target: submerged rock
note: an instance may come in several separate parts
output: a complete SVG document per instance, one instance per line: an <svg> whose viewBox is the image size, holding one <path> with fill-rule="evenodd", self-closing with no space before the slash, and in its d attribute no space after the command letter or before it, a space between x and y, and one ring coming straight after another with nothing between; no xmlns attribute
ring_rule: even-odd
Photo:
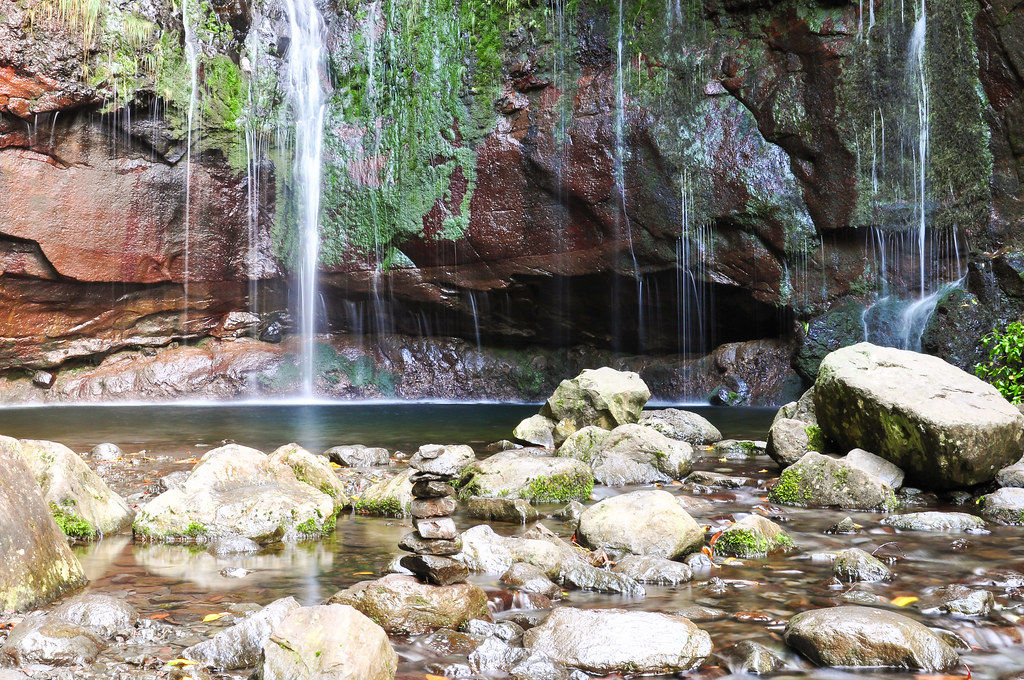
<svg viewBox="0 0 1024 680"><path fill-rule="evenodd" d="M300 604L292 597L287 597L275 601L230 627L220 631L211 638L187 648L183 651L182 656L208 666L227 670L251 667L257 664L264 645L289 612L299 608Z"/></svg>
<svg viewBox="0 0 1024 680"><path fill-rule="evenodd" d="M769 500L778 504L811 507L838 507L848 509L877 510L894 510L898 505L893 489L878 478L848 465L844 461L810 451L795 464L785 469L779 479L769 490Z"/></svg>
<svg viewBox="0 0 1024 680"><path fill-rule="evenodd" d="M804 612L793 617L786 627L784 635L786 643L816 665L873 668L888 668L934 672L951 671L959 665L959 655L938 635L925 626L905 616L887 610L855 606L841 606Z"/></svg>
<svg viewBox="0 0 1024 680"><path fill-rule="evenodd" d="M414 471L409 468L395 476L375 483L365 489L354 505L356 512L374 515L393 517L403 517L409 515L413 496L413 484L410 478Z"/></svg>
<svg viewBox="0 0 1024 680"><path fill-rule="evenodd" d="M135 514L125 501L108 486L74 451L59 443L35 440L21 440L20 445L22 454L36 479L44 499L48 504L57 523L66 534L77 539L94 539L100 536L117 533L130 527Z"/></svg>
<svg viewBox="0 0 1024 680"><path fill-rule="evenodd" d="M0 469L4 483L0 488L0 554L4 555L0 563L0 611L22 610L48 603L69 591L85 585L87 580L81 565L69 547L64 535L55 523L21 452L21 445L17 440L7 437L0 437Z"/></svg>
<svg viewBox="0 0 1024 680"><path fill-rule="evenodd" d="M669 492L658 490L641 490L605 499L587 509L581 516L578 528L578 535L582 543L592 548L603 548L615 553L627 553L658 556L671 559L696 550L704 542L704 532Z"/></svg>
<svg viewBox="0 0 1024 680"><path fill-rule="evenodd" d="M688 411L672 408L652 410L644 410L640 419L640 424L652 428L667 437L694 445L710 445L721 440L722 436L720 431L706 419L698 414Z"/></svg>
<svg viewBox="0 0 1024 680"><path fill-rule="evenodd" d="M776 653L763 645L749 640L745 640L726 650L731 662L728 667L732 673L743 674L764 675L772 673L783 668L785 663Z"/></svg>
<svg viewBox="0 0 1024 680"><path fill-rule="evenodd" d="M323 454L329 461L344 467L370 467L387 465L390 461L390 455L387 449L375 447L367 447L363 445L345 445L328 448Z"/></svg>
<svg viewBox="0 0 1024 680"><path fill-rule="evenodd" d="M381 627L352 607L335 604L292 609L284 618L264 644L261 657L254 677L259 680L394 680L398 664L398 657Z"/></svg>
<svg viewBox="0 0 1024 680"><path fill-rule="evenodd" d="M521 498L537 502L560 502L589 499L593 486L594 479L590 467L575 459L533 455L529 449L499 453L467 467L459 483L460 493L463 497L478 496L489 498Z"/></svg>
<svg viewBox="0 0 1024 680"><path fill-rule="evenodd" d="M859 447L872 451L901 467L916 486L927 489L947 489L984 483L993 479L998 471L1020 458L1024 429L1024 416L992 386L937 357L862 343L831 352L823 361L815 384L815 412L825 438L849 449Z"/></svg>
<svg viewBox="0 0 1024 680"><path fill-rule="evenodd" d="M862 549L850 548L837 553L833 565L833 573L839 580L847 583L862 582L878 582L892 580L895 574L882 562Z"/></svg>
<svg viewBox="0 0 1024 680"><path fill-rule="evenodd" d="M725 529L720 535L714 545L715 554L744 558L752 558L765 557L773 553L792 549L795 545L788 534L778 525L762 516L751 514Z"/></svg>
<svg viewBox="0 0 1024 680"><path fill-rule="evenodd" d="M992 593L986 590L974 589L958 584L954 584L933 590L923 596L917 606L926 614L944 614L963 617L987 616L996 606L995 598Z"/></svg>
<svg viewBox="0 0 1024 680"><path fill-rule="evenodd" d="M553 599L558 598L561 594L561 588L547 577L544 571L535 565L519 562L513 564L499 579L499 583L527 592L538 593Z"/></svg>
<svg viewBox="0 0 1024 680"><path fill-rule="evenodd" d="M610 430L620 425L638 422L643 408L650 397L650 391L638 374L604 367L595 370L587 369L574 378L563 380L542 407L540 414L557 423L564 420L569 426L568 434L589 425L593 425Z"/></svg>
<svg viewBox="0 0 1024 680"><path fill-rule="evenodd" d="M717 458L731 459L745 459L766 453L767 443L763 441L747 440L723 439L712 446L712 455Z"/></svg>
<svg viewBox="0 0 1024 680"><path fill-rule="evenodd" d="M541 653L562 665L596 674L623 672L631 674L669 674L687 671L699 666L712 650L710 635L685 618L661 613L615 609L588 610L564 607L554 610L544 623L524 633L523 644L528 651Z"/></svg>
<svg viewBox="0 0 1024 680"><path fill-rule="evenodd" d="M559 456L572 456L587 463L592 468L595 480L608 486L622 486L667 481L684 477L692 468L693 449L688 443L670 439L652 428L636 424L628 424L617 427L605 436L590 432L583 436L594 444L588 447L576 437L582 433L578 432L567 440L559 450Z"/></svg>
<svg viewBox="0 0 1024 680"><path fill-rule="evenodd" d="M336 505L334 498L297 479L292 468L256 450L236 445L228 445L209 451L195 467L182 487L161 494L141 509L134 525L136 537L146 540L204 542L222 534L235 534L263 543L278 540L294 541L309 535L319 535L334 529Z"/></svg>
<svg viewBox="0 0 1024 680"><path fill-rule="evenodd" d="M883 518L881 523L903 531L919 531L960 533L965 532L976 533L985 532L985 521L979 517L965 513L928 511L923 512L895 515Z"/></svg>
<svg viewBox="0 0 1024 680"><path fill-rule="evenodd" d="M486 593L476 585L465 583L442 586L427 585L413 577L396 574L390 574L376 580L363 581L337 593L327 600L326 604L343 604L352 606L379 624L389 635L416 635L444 628L457 629L470 620L477 618L489 618Z"/></svg>

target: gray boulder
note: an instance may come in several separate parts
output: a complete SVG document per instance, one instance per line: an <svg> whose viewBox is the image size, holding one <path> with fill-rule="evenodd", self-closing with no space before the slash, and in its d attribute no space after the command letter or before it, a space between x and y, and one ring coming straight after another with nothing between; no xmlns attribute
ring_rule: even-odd
<svg viewBox="0 0 1024 680"><path fill-rule="evenodd" d="M410 478L414 470L408 469L395 476L376 482L365 489L359 497L354 506L357 512L374 515L393 517L403 517L409 515L412 501L412 484Z"/></svg>
<svg viewBox="0 0 1024 680"><path fill-rule="evenodd" d="M882 519L881 523L903 531L922 531L956 533L978 533L985 532L985 521L979 517L965 513L927 511L890 516Z"/></svg>
<svg viewBox="0 0 1024 680"><path fill-rule="evenodd" d="M559 664L595 674L623 672L636 675L673 674L697 668L707 657L712 649L710 636L687 619L663 613L609 609L588 610L564 607L554 610L541 625L526 632L523 639L524 649L543 654Z"/></svg>
<svg viewBox="0 0 1024 680"><path fill-rule="evenodd" d="M214 668L230 670L255 666L259 660L263 647L273 632L289 612L301 606L292 596L277 600L251 614L241 621L217 633L211 638L185 649L181 656Z"/></svg>
<svg viewBox="0 0 1024 680"><path fill-rule="evenodd" d="M470 517L487 521L498 521L511 523L526 524L535 520L539 517L537 510L526 499L486 498L472 496L465 500L464 507Z"/></svg>
<svg viewBox="0 0 1024 680"><path fill-rule="evenodd" d="M577 532L581 542L594 549L603 548L612 552L659 556L670 559L682 556L699 548L704 542L704 532L669 492L659 490L641 490L605 499L588 508L581 516Z"/></svg>
<svg viewBox="0 0 1024 680"><path fill-rule="evenodd" d="M0 553L4 556L0 563L0 611L16 611L42 605L54 600L67 592L85 586L87 579L81 565L70 549L65 536L55 523L22 454L20 442L8 437L0 437L0 469L4 482L0 490Z"/></svg>
<svg viewBox="0 0 1024 680"><path fill-rule="evenodd" d="M594 479L590 467L576 459L535 455L529 448L499 453L469 466L465 470L459 484L461 497L478 496L489 498L521 498L537 502L566 502L572 500L588 500L592 491Z"/></svg>
<svg viewBox="0 0 1024 680"><path fill-rule="evenodd" d="M953 670L959 666L959 655L938 635L922 624L895 612L867 607L842 606L804 612L793 617L786 627L784 635L785 642L817 666L888 668L915 671L940 672Z"/></svg>
<svg viewBox="0 0 1024 680"><path fill-rule="evenodd" d="M660 557L645 555L628 555L618 560L614 567L613 571L640 583L647 583L661 585L676 585L692 580L693 573L690 567L685 564Z"/></svg>
<svg viewBox="0 0 1024 680"><path fill-rule="evenodd" d="M982 497L980 501L983 516L991 520L1002 524L1013 525L1024 525L1024 488L1010 487L1003 487L992 493Z"/></svg>
<svg viewBox="0 0 1024 680"><path fill-rule="evenodd" d="M325 458L314 454L294 443L291 443L280 447L270 454L271 462L281 463L291 468L297 479L330 496L334 499L336 508L348 507L351 502L338 475L334 472Z"/></svg>
<svg viewBox="0 0 1024 680"><path fill-rule="evenodd" d="M996 478L997 483L1002 487L1011 487L1024 488L1024 457L1013 464L1003 468L997 473Z"/></svg>
<svg viewBox="0 0 1024 680"><path fill-rule="evenodd" d="M732 673L741 674L766 675L782 669L786 663L775 652L763 645L749 640L743 640L726 651L730 661L729 668Z"/></svg>
<svg viewBox="0 0 1024 680"><path fill-rule="evenodd" d="M51 612L51 616L57 617L75 625L90 629L104 638L109 638L119 632L129 631L139 620L139 613L135 608L120 599L97 593L86 593L63 602Z"/></svg>
<svg viewBox="0 0 1024 680"><path fill-rule="evenodd" d="M795 464L785 469L778 480L769 490L769 500L778 504L809 507L838 507L848 509L877 510L894 510L898 505L892 488L876 477L848 465L844 461L811 451L804 456Z"/></svg>
<svg viewBox="0 0 1024 680"><path fill-rule="evenodd" d="M449 476L457 476L470 465L476 461L475 451L468 445L436 445L432 444L420 446L416 453L411 457L409 463L413 469L426 473Z"/></svg>
<svg viewBox="0 0 1024 680"><path fill-rule="evenodd" d="M809 451L820 451L824 448L821 439L820 432L817 427L795 419L781 418L774 421L770 429L767 440L766 449L767 454L782 468L788 467L796 462Z"/></svg>
<svg viewBox="0 0 1024 680"><path fill-rule="evenodd" d="M261 680L394 680L398 664L398 658L384 630L370 619L351 607L337 604L295 608L288 613L265 642L255 677Z"/></svg>
<svg viewBox="0 0 1024 680"><path fill-rule="evenodd" d="M505 573L516 563L527 563L538 567L550 578L555 579L559 578L565 553L550 541L537 538L517 537L505 537L498 534L488 525L477 525L462 533L462 551L456 558L468 566L469 570L500 576Z"/></svg>
<svg viewBox="0 0 1024 680"><path fill-rule="evenodd" d="M521 421L513 430L513 437L518 441L526 444L549 448L554 448L555 442L553 432L556 426L555 421L542 415L536 414Z"/></svg>
<svg viewBox="0 0 1024 680"><path fill-rule="evenodd" d="M387 449L374 447L367 447L363 445L343 445L327 449L323 454L331 462L344 467L371 467L388 465L390 461L390 455Z"/></svg>
<svg viewBox="0 0 1024 680"><path fill-rule="evenodd" d="M572 456L587 463L593 469L595 481L611 486L623 486L667 481L684 477L692 468L693 449L690 444L672 439L645 425L628 424L617 427L605 435L599 435L589 428L576 433L567 440L558 451L559 456ZM581 438L593 442L593 446L587 448Z"/></svg>
<svg viewBox="0 0 1024 680"><path fill-rule="evenodd" d="M904 473L900 468L887 460L862 449L853 449L842 459L845 464L853 468L861 470L878 478L895 491L899 490L903 486Z"/></svg>
<svg viewBox="0 0 1024 680"><path fill-rule="evenodd" d="M825 438L846 449L859 448L874 452L901 467L915 485L928 489L945 489L975 485L993 480L999 470L1020 459L1024 437L1024 416L992 386L937 357L864 343L834 351L823 359L815 384L815 412Z"/></svg>
<svg viewBox="0 0 1024 680"><path fill-rule="evenodd" d="M694 445L710 445L722 439L721 432L705 418L693 412L672 408L652 410L644 410L640 419L640 424L652 428L667 437Z"/></svg>
<svg viewBox="0 0 1024 680"><path fill-rule="evenodd" d="M540 414L557 423L564 421L567 426L566 435L585 426L594 425L610 430L620 425L639 421L643 407L650 397L650 391L638 374L605 367L594 370L588 369L583 371L575 378L563 380L542 407Z"/></svg>
<svg viewBox="0 0 1024 680"><path fill-rule="evenodd" d="M996 606L995 598L991 592L984 590L974 589L958 584L941 587L925 594L917 604L923 613L931 615L951 615L957 617L969 617L986 616L994 610Z"/></svg>
<svg viewBox="0 0 1024 680"><path fill-rule="evenodd" d="M833 565L833 573L839 580L847 583L862 582L879 582L888 581L894 578L892 571L882 562L862 549L850 548L837 553Z"/></svg>
<svg viewBox="0 0 1024 680"><path fill-rule="evenodd" d="M105 647L105 643L97 632L52 615L32 614L25 618L13 628L0 649L0 657L9 665L19 666L36 663L61 666L91 663Z"/></svg>
<svg viewBox="0 0 1024 680"><path fill-rule="evenodd" d="M514 564L498 579L501 584L515 588L522 591L541 594L553 599L559 598L561 594L561 588L557 585L537 566L526 563L519 562Z"/></svg>

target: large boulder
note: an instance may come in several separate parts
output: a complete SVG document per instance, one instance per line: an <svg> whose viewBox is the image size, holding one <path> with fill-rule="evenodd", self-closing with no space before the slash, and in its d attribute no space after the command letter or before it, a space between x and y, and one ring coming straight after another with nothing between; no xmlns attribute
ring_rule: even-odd
<svg viewBox="0 0 1024 680"><path fill-rule="evenodd" d="M766 444L766 452L782 469L795 463L809 451L822 451L824 447L820 431L817 426L808 424L799 420L788 418L777 418L773 423L769 431Z"/></svg>
<svg viewBox="0 0 1024 680"><path fill-rule="evenodd" d="M327 600L326 604L342 604L352 606L379 624L389 635L416 635L444 628L457 629L470 620L477 618L488 618L487 595L480 587L469 583L438 586L423 583L410 575L390 574L376 580L363 581L337 593Z"/></svg>
<svg viewBox="0 0 1024 680"><path fill-rule="evenodd" d="M274 630L283 620L288 613L300 607L299 603L292 597L277 600L251 614L241 621L217 633L211 638L196 644L184 650L182 656L210 667L229 670L255 666L259 660L262 649Z"/></svg>
<svg viewBox="0 0 1024 680"><path fill-rule="evenodd" d="M139 619L138 611L122 599L98 593L85 593L62 602L52 612L52 616L62 619L70 623L90 629L106 639L118 633L128 634Z"/></svg>
<svg viewBox="0 0 1024 680"><path fill-rule="evenodd" d="M890 668L915 671L940 672L953 670L959 666L959 655L937 634L925 626L901 614L881 609L853 606L842 606L804 612L796 615L789 622L784 632L785 642L816 665L873 668Z"/></svg>
<svg viewBox="0 0 1024 680"><path fill-rule="evenodd" d="M21 440L20 445L22 454L34 476L56 522L67 535L77 539L91 539L116 533L130 527L135 514L127 503L106 484L74 451L59 443L34 440Z"/></svg>
<svg viewBox="0 0 1024 680"><path fill-rule="evenodd" d="M410 478L414 470L408 469L392 477L378 481L365 489L359 497L354 506L357 512L374 515L393 517L403 517L409 515L412 499L412 483Z"/></svg>
<svg viewBox="0 0 1024 680"><path fill-rule="evenodd" d="M704 531L681 506L672 494L661 490L640 490L602 500L589 508L581 515L577 535L584 544L595 549L603 548L612 552L658 556L673 559L698 549L704 540Z"/></svg>
<svg viewBox="0 0 1024 680"><path fill-rule="evenodd" d="M592 468L595 480L608 486L624 486L668 481L684 477L692 468L693 449L689 443L668 438L653 428L637 424L620 425L603 437L587 431L595 428L585 428L569 437L559 450L559 456L578 456ZM590 448L585 445L587 441L595 443Z"/></svg>
<svg viewBox="0 0 1024 680"><path fill-rule="evenodd" d="M538 567L550 578L555 579L560 577L564 556L557 546L546 540L522 537L507 537L497 534L490 526L484 524L473 527L462 533L462 552L456 557L472 570L498 576L505 573L516 563L525 563Z"/></svg>
<svg viewBox="0 0 1024 680"><path fill-rule="evenodd" d="M467 467L459 483L460 495L464 497L477 496L488 498L521 498L537 502L560 502L589 499L594 483L593 473L587 465L577 460L567 458L538 455L531 448L501 452Z"/></svg>
<svg viewBox="0 0 1024 680"><path fill-rule="evenodd" d="M513 430L513 437L518 441L526 444L549 448L554 448L554 431L556 422L542 415L536 414L521 421Z"/></svg>
<svg viewBox="0 0 1024 680"><path fill-rule="evenodd" d="M806 453L796 464L785 469L778 480L769 491L769 501L785 505L812 507L838 507L848 509L873 510L894 510L898 504L893 490L880 479L859 469L847 465L845 461L814 452Z"/></svg>
<svg viewBox="0 0 1024 680"><path fill-rule="evenodd" d="M22 610L45 604L74 589L84 586L87 580L81 565L68 546L66 538L54 521L23 456L20 442L8 437L0 437L0 548L0 552L4 557L0 562L0 611Z"/></svg>
<svg viewBox="0 0 1024 680"><path fill-rule="evenodd" d="M699 666L712 651L710 636L687 619L669 614L615 609L597 609L589 610L565 607L554 610L542 625L525 632L522 645L529 651L544 654L559 664L594 674L627 673L631 675L665 675L688 671Z"/></svg>
<svg viewBox="0 0 1024 680"><path fill-rule="evenodd" d="M51 665L80 665L92 662L106 645L97 631L68 621L58 616L36 613L26 617L13 628L0 649L0 658L8 665L46 664Z"/></svg>
<svg viewBox="0 0 1024 680"><path fill-rule="evenodd" d="M825 438L846 450L863 447L898 465L915 485L931 489L949 489L991 481L999 470L1020 459L1024 437L1024 416L992 386L936 357L862 343L830 353L822 362L815 385L815 413Z"/></svg>
<svg viewBox="0 0 1024 680"><path fill-rule="evenodd" d="M136 537L144 540L205 542L222 535L235 534L262 543L280 540L292 541L333 531L336 518L336 500L329 495L297 479L292 468L254 449L232 444L209 451L194 468L182 486L163 493L141 509L134 525Z"/></svg>
<svg viewBox="0 0 1024 680"><path fill-rule="evenodd" d="M399 660L382 628L352 607L336 604L294 608L284 618L266 642L254 677L260 680L394 680Z"/></svg>
<svg viewBox="0 0 1024 680"><path fill-rule="evenodd" d="M336 507L341 508L348 507L351 503L340 478L332 469L328 460L321 456L317 456L295 443L290 443L275 450L270 456L271 462L279 462L291 468L297 479L319 490L335 499Z"/></svg>
<svg viewBox="0 0 1024 680"><path fill-rule="evenodd" d="M640 424L647 426L672 439L686 442L692 445L710 445L722 440L722 434L711 422L698 414L688 411L672 408L652 410L644 410L641 416Z"/></svg>
<svg viewBox="0 0 1024 680"><path fill-rule="evenodd" d="M594 370L586 369L574 378L562 381L542 408L540 414L556 422L566 422L568 433L589 425L595 425L609 430L623 424L638 422L644 406L650 397L650 390L637 373L619 371L606 367Z"/></svg>

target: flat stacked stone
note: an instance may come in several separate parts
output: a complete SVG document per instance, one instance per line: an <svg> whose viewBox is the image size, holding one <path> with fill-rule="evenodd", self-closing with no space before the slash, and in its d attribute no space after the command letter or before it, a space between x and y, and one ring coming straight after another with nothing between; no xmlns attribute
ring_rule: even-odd
<svg viewBox="0 0 1024 680"><path fill-rule="evenodd" d="M400 549L413 553L402 558L400 564L424 582L441 586L464 582L468 574L468 567L450 557L462 551L461 539L452 516L458 504L452 496L454 490L451 483L466 464L476 457L469 446L447 446L429 445L420 447L410 460L410 465L415 471L411 476L413 498L410 508L415 530L403 536L399 543Z"/></svg>

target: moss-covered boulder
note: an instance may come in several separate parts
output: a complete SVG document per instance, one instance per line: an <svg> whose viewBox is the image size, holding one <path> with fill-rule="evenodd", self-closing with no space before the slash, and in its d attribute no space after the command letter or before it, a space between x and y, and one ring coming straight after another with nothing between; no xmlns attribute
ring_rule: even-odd
<svg viewBox="0 0 1024 680"><path fill-rule="evenodd" d="M581 516L577 532L580 542L594 549L603 548L615 554L650 555L673 559L697 550L704 542L704 531L681 506L672 494L661 490L641 490L605 499L588 508Z"/></svg>
<svg viewBox="0 0 1024 680"><path fill-rule="evenodd" d="M821 363L829 353L856 342L864 337L862 317L865 307L855 301L850 301L831 310L809 322L801 344L794 358L793 364L798 374L808 382L815 381Z"/></svg>
<svg viewBox="0 0 1024 680"><path fill-rule="evenodd" d="M846 450L862 447L902 467L911 483L926 489L948 489L989 482L1000 469L1020 459L1024 428L1024 416L992 386L938 358L906 351L862 343L830 353L823 361L815 385L815 412L825 438Z"/></svg>
<svg viewBox="0 0 1024 680"><path fill-rule="evenodd" d="M759 515L748 515L724 530L715 541L714 552L719 555L743 558L756 558L765 557L772 553L790 550L794 547L793 541L785 531L775 523Z"/></svg>
<svg viewBox="0 0 1024 680"><path fill-rule="evenodd" d="M55 442L35 440L21 440L20 445L21 453L36 479L44 499L48 504L56 522L67 535L78 540L89 540L128 529L135 515L127 503L100 478L79 455L64 445Z"/></svg>
<svg viewBox="0 0 1024 680"><path fill-rule="evenodd" d="M237 445L228 445L209 451L193 469L183 484L160 495L141 508L134 525L136 539L171 542L206 542L220 535L235 534L263 543L280 540L293 541L334 531L337 504L333 497L298 479L292 468L257 450Z"/></svg>
<svg viewBox="0 0 1024 680"><path fill-rule="evenodd" d="M281 463L291 468L298 480L316 488L335 499L336 507L340 509L351 505L351 500L345 492L343 483L337 474L331 468L327 458L315 455L297 444L291 443L278 448L270 455L271 461Z"/></svg>
<svg viewBox="0 0 1024 680"><path fill-rule="evenodd" d="M819 427L800 420L789 418L777 418L773 423L769 431L766 446L766 452L782 469L795 463L809 451L823 452L824 444Z"/></svg>
<svg viewBox="0 0 1024 680"><path fill-rule="evenodd" d="M838 507L846 509L877 510L894 510L897 505L894 491L880 479L861 470L851 467L841 460L815 452L808 452L796 463L784 470L779 478L769 491L769 500L778 504L808 507Z"/></svg>
<svg viewBox="0 0 1024 680"><path fill-rule="evenodd" d="M570 432L589 425L595 425L609 430L623 424L639 422L644 405L650 397L650 390L637 373L604 367L595 370L587 369L574 378L562 381L541 409L541 415L557 423L564 422L569 425Z"/></svg>
<svg viewBox="0 0 1024 680"><path fill-rule="evenodd" d="M392 477L376 482L365 489L356 501L354 506L357 513L391 517L403 517L409 515L412 498L412 483L410 478L415 470L409 469Z"/></svg>
<svg viewBox="0 0 1024 680"><path fill-rule="evenodd" d="M70 549L64 535L54 522L22 454L20 442L8 437L0 437L0 541L0 553L5 557L0 562L0 611L22 610L43 605L74 589L84 586L87 580L81 565Z"/></svg>
<svg viewBox="0 0 1024 680"><path fill-rule="evenodd" d="M575 459L537 455L537 450L524 449L501 452L471 465L465 470L459 482L459 492L461 497L479 496L487 498L521 498L537 502L560 502L589 499L594 483L593 473L587 465Z"/></svg>

